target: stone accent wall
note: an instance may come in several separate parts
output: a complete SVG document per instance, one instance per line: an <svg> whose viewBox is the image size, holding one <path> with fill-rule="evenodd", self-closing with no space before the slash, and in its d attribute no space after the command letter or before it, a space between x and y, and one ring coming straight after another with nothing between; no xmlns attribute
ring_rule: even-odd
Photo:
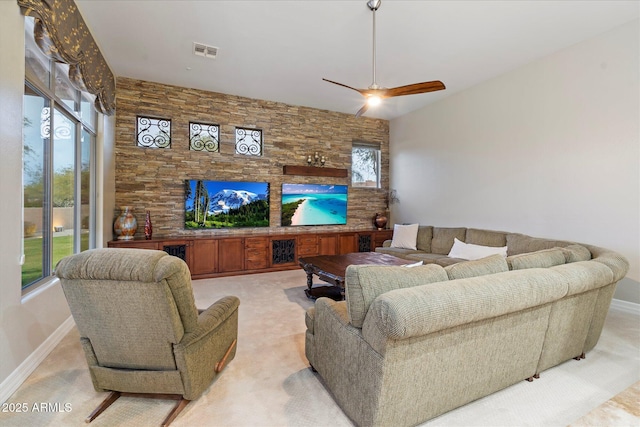
<svg viewBox="0 0 640 427"><path fill-rule="evenodd" d="M342 231L372 229L372 217L385 209L384 199L389 187L389 121L362 117L357 119L352 115L280 103L118 77L116 95L116 206L113 219L119 214L119 206L132 205L138 221L137 237L143 237L144 212L149 209L152 219L154 236L183 235L259 234L307 231ZM185 179L248 181L264 181L270 183L270 227L226 230L184 230L184 183ZM348 220L346 226L280 227L281 203L281 187L283 183L349 184L348 205ZM382 189L351 188L351 152L353 140L380 143L382 155ZM139 148L136 143L136 115L171 119L171 149ZM283 175L283 165L306 165L307 156L316 152L327 157L326 167L349 169L349 178L310 177ZM220 153L189 150L189 121L218 124L220 128ZM235 154L235 126L263 129L263 155L259 157Z"/></svg>

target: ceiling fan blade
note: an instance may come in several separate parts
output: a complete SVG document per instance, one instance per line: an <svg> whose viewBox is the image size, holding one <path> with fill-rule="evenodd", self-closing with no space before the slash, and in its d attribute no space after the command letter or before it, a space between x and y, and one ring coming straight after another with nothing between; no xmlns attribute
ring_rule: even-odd
<svg viewBox="0 0 640 427"><path fill-rule="evenodd" d="M368 108L368 104L366 102L360 110L359 109L355 116L357 118L359 117L366 112Z"/></svg>
<svg viewBox="0 0 640 427"><path fill-rule="evenodd" d="M440 81L428 81L430 82L425 82L407 85L388 89L386 89L384 96L387 97L410 95L436 91L443 90L447 87Z"/></svg>
<svg viewBox="0 0 640 427"><path fill-rule="evenodd" d="M364 95L363 90L361 89L357 89L347 85L333 81L323 78L322 80L326 81L327 82L341 86L346 88L351 89L360 93Z"/></svg>

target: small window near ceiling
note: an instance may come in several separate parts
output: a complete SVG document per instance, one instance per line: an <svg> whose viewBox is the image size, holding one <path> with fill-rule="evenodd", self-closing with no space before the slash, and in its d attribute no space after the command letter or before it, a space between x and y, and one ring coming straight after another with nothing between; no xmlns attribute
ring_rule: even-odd
<svg viewBox="0 0 640 427"><path fill-rule="evenodd" d="M380 188L380 166L381 162L380 155L380 148L379 144L359 143L354 142L352 148L352 185L355 187Z"/></svg>
<svg viewBox="0 0 640 427"><path fill-rule="evenodd" d="M167 119L148 117L138 116L136 124L136 142L138 147L153 148L171 148L171 120Z"/></svg>
<svg viewBox="0 0 640 427"><path fill-rule="evenodd" d="M262 156L262 130L260 129L236 127L235 132L236 138L235 153L250 156Z"/></svg>

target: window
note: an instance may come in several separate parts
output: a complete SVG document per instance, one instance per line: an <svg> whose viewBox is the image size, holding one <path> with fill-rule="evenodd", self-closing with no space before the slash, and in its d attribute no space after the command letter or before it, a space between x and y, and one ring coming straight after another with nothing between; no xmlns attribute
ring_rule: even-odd
<svg viewBox="0 0 640 427"><path fill-rule="evenodd" d="M262 156L262 130L259 129L236 127L235 133L236 137L236 142L235 149L236 154L248 155L249 156Z"/></svg>
<svg viewBox="0 0 640 427"><path fill-rule="evenodd" d="M97 119L93 96L75 89L68 78L68 66L52 62L41 53L33 38L33 17L25 17L25 36L26 45L25 60L25 87L23 101L23 206L24 226L23 243L24 263L22 267L22 289L44 282L52 274L56 264L61 258L95 246L95 126Z"/></svg>
<svg viewBox="0 0 640 427"><path fill-rule="evenodd" d="M372 144L360 142L354 142L352 146L352 186L358 187L380 188L380 148L379 144Z"/></svg>

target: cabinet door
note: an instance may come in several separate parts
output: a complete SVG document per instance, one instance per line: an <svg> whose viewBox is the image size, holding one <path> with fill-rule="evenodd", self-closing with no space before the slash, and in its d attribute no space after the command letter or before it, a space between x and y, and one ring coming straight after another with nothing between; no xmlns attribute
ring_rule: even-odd
<svg viewBox="0 0 640 427"><path fill-rule="evenodd" d="M336 255L338 247L338 235L322 235L318 237L318 246L320 255Z"/></svg>
<svg viewBox="0 0 640 427"><path fill-rule="evenodd" d="M357 242L355 233L344 233L339 235L339 254L344 254L356 252L358 251Z"/></svg>
<svg viewBox="0 0 640 427"><path fill-rule="evenodd" d="M374 243L373 233L369 233L363 232L365 233L357 233L356 237L358 248L358 252L370 252L374 251L375 247L375 241Z"/></svg>
<svg viewBox="0 0 640 427"><path fill-rule="evenodd" d="M245 270L263 269L269 267L268 256L268 249L269 239L266 237L254 237L250 238L245 238Z"/></svg>
<svg viewBox="0 0 640 427"><path fill-rule="evenodd" d="M218 271L218 241L211 239L202 240L197 238L193 243L192 260L191 271L192 275L214 273Z"/></svg>
<svg viewBox="0 0 640 427"><path fill-rule="evenodd" d="M375 242L374 242L376 247L382 247L383 244L385 240L391 240L393 236L393 230L383 230L381 231L375 231Z"/></svg>
<svg viewBox="0 0 640 427"><path fill-rule="evenodd" d="M310 234L312 235L302 235L298 236L298 257L310 256L314 256L318 255L318 239L316 235Z"/></svg>
<svg viewBox="0 0 640 427"><path fill-rule="evenodd" d="M243 238L226 238L219 240L218 258L219 262L218 264L219 272L226 272L239 271L244 269L244 253L245 251Z"/></svg>

